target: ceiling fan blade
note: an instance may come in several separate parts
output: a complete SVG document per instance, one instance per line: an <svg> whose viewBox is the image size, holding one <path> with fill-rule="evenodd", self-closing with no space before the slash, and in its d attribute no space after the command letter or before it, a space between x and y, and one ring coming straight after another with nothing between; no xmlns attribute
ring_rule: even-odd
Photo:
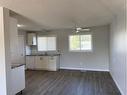
<svg viewBox="0 0 127 95"><path fill-rule="evenodd" d="M75 29L77 30L78 31L82 30L83 29L79 27Z"/></svg>
<svg viewBox="0 0 127 95"><path fill-rule="evenodd" d="M77 33L81 32L77 30L76 33Z"/></svg>
<svg viewBox="0 0 127 95"><path fill-rule="evenodd" d="M84 28L84 29L79 30L81 31L90 31L90 29L88 28Z"/></svg>

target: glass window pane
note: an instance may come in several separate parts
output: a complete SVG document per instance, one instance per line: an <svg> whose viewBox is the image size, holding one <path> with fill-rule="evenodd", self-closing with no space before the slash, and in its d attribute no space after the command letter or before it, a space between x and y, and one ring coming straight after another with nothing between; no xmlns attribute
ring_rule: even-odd
<svg viewBox="0 0 127 95"><path fill-rule="evenodd" d="M91 35L81 35L81 50L91 50L92 48L92 39Z"/></svg>
<svg viewBox="0 0 127 95"><path fill-rule="evenodd" d="M56 37L48 37L47 42L47 49L50 51L56 50Z"/></svg>
<svg viewBox="0 0 127 95"><path fill-rule="evenodd" d="M47 51L47 37L38 37L37 41L38 39L38 51Z"/></svg>
<svg viewBox="0 0 127 95"><path fill-rule="evenodd" d="M72 50L80 50L80 36L78 35L74 35L69 37L69 41L70 45L69 43L70 47L69 45L71 51Z"/></svg>

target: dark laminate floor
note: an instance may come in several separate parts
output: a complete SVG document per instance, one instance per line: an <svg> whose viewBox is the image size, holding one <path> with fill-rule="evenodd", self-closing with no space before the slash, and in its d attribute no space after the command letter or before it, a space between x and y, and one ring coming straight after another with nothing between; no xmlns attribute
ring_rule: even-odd
<svg viewBox="0 0 127 95"><path fill-rule="evenodd" d="M23 92L23 95L121 95L118 90L111 77L109 73L105 72L87 72L73 71L61 70L57 72L39 71L26 71L26 88Z"/></svg>

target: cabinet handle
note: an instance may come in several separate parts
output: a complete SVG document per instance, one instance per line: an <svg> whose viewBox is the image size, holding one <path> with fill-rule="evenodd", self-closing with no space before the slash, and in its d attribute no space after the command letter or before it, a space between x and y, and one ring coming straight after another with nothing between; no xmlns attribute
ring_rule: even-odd
<svg viewBox="0 0 127 95"><path fill-rule="evenodd" d="M40 56L40 60L43 60L42 56L41 58Z"/></svg>

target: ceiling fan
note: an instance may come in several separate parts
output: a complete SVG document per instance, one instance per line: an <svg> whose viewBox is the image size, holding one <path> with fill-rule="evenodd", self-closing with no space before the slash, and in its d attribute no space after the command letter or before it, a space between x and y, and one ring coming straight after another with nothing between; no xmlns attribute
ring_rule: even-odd
<svg viewBox="0 0 127 95"><path fill-rule="evenodd" d="M91 30L89 28L85 28L77 27L75 28L76 32L77 33L82 32L86 32Z"/></svg>
<svg viewBox="0 0 127 95"><path fill-rule="evenodd" d="M73 18L75 17L71 17L71 18L67 20L72 23L74 26L73 25L73 29L76 33L83 32L89 32L90 30L90 28L86 27L80 27L78 26L78 22Z"/></svg>
<svg viewBox="0 0 127 95"><path fill-rule="evenodd" d="M78 26L75 22L74 29L76 33L82 32L86 32L90 31L90 28L84 27L85 28L81 27L78 27Z"/></svg>

